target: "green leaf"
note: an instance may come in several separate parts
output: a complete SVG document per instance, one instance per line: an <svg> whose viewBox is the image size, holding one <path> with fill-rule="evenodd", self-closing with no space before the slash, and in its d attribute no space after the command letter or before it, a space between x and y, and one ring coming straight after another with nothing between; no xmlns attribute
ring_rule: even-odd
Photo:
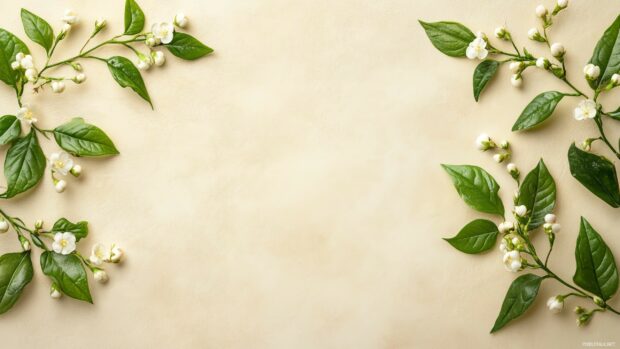
<svg viewBox="0 0 620 349"><path fill-rule="evenodd" d="M510 286L504 300L499 314L491 331L493 333L498 331L511 321L522 315L531 305L534 301L538 293L540 285L544 278L533 274L524 274L515 279Z"/></svg>
<svg viewBox="0 0 620 349"><path fill-rule="evenodd" d="M15 60L15 56L20 52L27 54L31 53L28 48L21 40L11 33L5 30L0 28L0 80L6 83L7 85L15 87L21 73L12 69L11 64Z"/></svg>
<svg viewBox="0 0 620 349"><path fill-rule="evenodd" d="M140 33L143 30L145 22L145 17L143 12L137 3L133 0L126 0L125 5L124 19L125 29L124 35L132 35Z"/></svg>
<svg viewBox="0 0 620 349"><path fill-rule="evenodd" d="M54 37L53 30L49 23L40 17L22 8L21 13L22 24L27 35L31 40L40 45L49 53L50 50L54 42Z"/></svg>
<svg viewBox="0 0 620 349"><path fill-rule="evenodd" d="M457 57L466 57L466 50L469 45L476 37L473 32L463 25L459 23L446 21L430 23L421 21L419 22L425 31L432 44L440 51L448 56Z"/></svg>
<svg viewBox="0 0 620 349"><path fill-rule="evenodd" d="M526 130L538 125L547 119L553 112L560 100L566 95L556 91L547 91L549 92L544 92L535 97L525 108L513 126L512 131Z"/></svg>
<svg viewBox="0 0 620 349"><path fill-rule="evenodd" d="M0 118L0 145L4 145L12 142L20 136L21 132L21 123L15 116L11 115L5 115Z"/></svg>
<svg viewBox="0 0 620 349"><path fill-rule="evenodd" d="M580 229L577 240L575 253L576 261L576 271L573 279L575 283L584 289L599 296L605 301L611 298L617 291L619 282L617 269L613 254L601 237L585 218L582 217Z"/></svg>
<svg viewBox="0 0 620 349"><path fill-rule="evenodd" d="M609 28L605 32L597 44L589 63L599 66L601 72L598 78L587 82L590 84L591 88L595 90L608 84L613 74L620 72L620 16L618 16Z"/></svg>
<svg viewBox="0 0 620 349"><path fill-rule="evenodd" d="M571 173L580 183L597 196L614 208L620 207L620 189L618 183L618 178L614 164L605 158L579 149L573 143L568 151L568 156Z"/></svg>
<svg viewBox="0 0 620 349"><path fill-rule="evenodd" d="M459 231L457 235L451 238L446 238L444 239L457 249L465 253L472 254L480 253L491 249L495 243L499 232L497 226L491 221L483 219L478 219L469 223Z"/></svg>
<svg viewBox="0 0 620 349"><path fill-rule="evenodd" d="M556 186L554 180L545 165L543 160L541 159L538 164L525 178L521 186L518 201L518 205L525 205L531 212L531 220L529 227L532 231L543 224L545 215L552 212L555 206L556 200Z"/></svg>
<svg viewBox="0 0 620 349"><path fill-rule="evenodd" d="M606 115L607 115L612 118L616 120L620 120L620 108L619 108L615 110L616 111L606 113Z"/></svg>
<svg viewBox="0 0 620 349"><path fill-rule="evenodd" d="M492 60L485 60L479 64L476 68L474 72L473 79L473 87L474 97L477 102L481 93L489 81L493 78L497 71L500 65L500 62Z"/></svg>
<svg viewBox="0 0 620 349"><path fill-rule="evenodd" d="M85 238L88 234L88 222L84 221L80 221L76 223L73 223L68 220L64 218L61 218L55 222L52 228L52 232L56 233L59 232L69 232L75 235L77 242L82 238Z"/></svg>
<svg viewBox="0 0 620 349"><path fill-rule="evenodd" d="M86 271L79 258L74 254L64 255L49 251L46 251L41 254L41 266L43 273L51 278L53 282L57 285L63 293L70 297L87 302L92 303L92 298L89 289Z"/></svg>
<svg viewBox="0 0 620 349"><path fill-rule="evenodd" d="M53 130L54 136L57 143L61 148L76 156L102 156L119 154L119 153L112 141L101 129L93 125L85 123L83 118L74 118L69 122L59 126Z"/></svg>
<svg viewBox="0 0 620 349"><path fill-rule="evenodd" d="M194 60L202 57L213 52L213 49L205 45L190 35L183 33L179 32L175 32L172 41L168 44L165 45L170 52L174 55L180 58L187 60Z"/></svg>
<svg viewBox="0 0 620 349"><path fill-rule="evenodd" d="M108 67L113 77L122 88L129 87L145 100L152 106L151 100L141 75L139 71L129 59L119 56L114 56L107 60Z"/></svg>
<svg viewBox="0 0 620 349"><path fill-rule="evenodd" d="M17 301L26 285L32 280L33 274L33 269L29 251L18 253L10 253L0 256L0 314L4 313L10 309Z"/></svg>
<svg viewBox="0 0 620 349"><path fill-rule="evenodd" d="M504 208L501 200L498 195L499 186L492 176L480 167L468 165L441 165L450 176L457 191L463 200L471 207L481 212L496 214L503 217L504 213Z"/></svg>
<svg viewBox="0 0 620 349"><path fill-rule="evenodd" d="M40 146L36 135L33 128L29 134L15 142L9 150L8 150L4 165L4 171L8 188L2 197L7 198L13 197L35 186L41 179L44 173L46 163L46 159Z"/></svg>

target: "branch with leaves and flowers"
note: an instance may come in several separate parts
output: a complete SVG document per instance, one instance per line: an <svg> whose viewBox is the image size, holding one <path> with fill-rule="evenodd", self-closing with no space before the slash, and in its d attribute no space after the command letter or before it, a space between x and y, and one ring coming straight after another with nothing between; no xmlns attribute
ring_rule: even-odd
<svg viewBox="0 0 620 349"><path fill-rule="evenodd" d="M72 157L104 157L120 154L112 140L104 131L80 118L74 118L54 128L41 127L42 108L24 102L24 92L29 89L36 93L41 93L48 89L55 94L64 92L68 81L78 85L87 81L81 61L88 60L105 63L114 79L122 88L129 87L152 107L152 102L140 71L164 64L166 59L162 47L175 56L185 60L196 60L214 51L190 35L178 30L188 26L188 19L182 12L176 15L172 23L162 22L153 24L150 31L145 31L145 15L135 0L125 0L124 31L96 44L91 44L107 29L106 19L97 19L88 38L76 55L55 60L55 53L79 23L78 16L68 9L62 19L62 25L57 34L48 22L26 9L21 10L22 25L27 36L45 50L43 65L38 65L26 44L14 34L0 28L0 80L14 90L17 101L17 114L0 116L0 145L8 147L3 170L8 185L0 198L9 199L29 191L41 181L48 165L55 191L62 194L67 187L66 176L81 177L83 168ZM0 210L0 233L5 233L12 229L15 233L23 251L0 256L0 315L13 306L33 277L33 265L31 259L32 244L43 250L40 259L42 272L51 279L50 295L55 299L65 295L83 301L92 302L88 281L87 271L91 271L96 282L106 283L109 277L103 267L103 263L120 263L125 253L116 243L109 247L97 243L92 247L90 256L83 256L77 249L77 243L88 235L88 223L84 221L74 223L64 218L58 219L50 229L45 229L41 219L29 227L22 219ZM124 47L136 61L135 66L132 60L123 56L106 57L99 53L102 48L113 45ZM39 143L39 136L55 142L59 150L46 156ZM69 67L74 73L71 77L53 73L57 67Z"/></svg>
<svg viewBox="0 0 620 349"><path fill-rule="evenodd" d="M620 191L615 165L605 157L591 153L592 143L601 142L615 156L620 160L620 140L614 141L610 139L606 130L608 120L612 122L620 121L620 107L606 108L599 102L599 97L620 85L620 17L619 15L602 36L595 47L591 59L583 68L583 75L592 91L588 93L577 88L569 78L565 63L567 52L564 45L550 39L549 32L558 16L568 5L568 0L558 0L552 12L540 4L534 11L540 22L540 28L535 27L529 30L527 37L549 51L550 57L531 54L532 50L527 48L519 49L511 32L502 25L494 30L495 38L504 42L505 50L497 43L493 43L482 31L475 34L462 24L455 22L420 22L432 44L444 54L454 57L466 57L473 60L482 60L475 69L473 76L473 93L476 101L502 65L508 63L512 73L511 84L518 88L523 84L524 74L531 67L535 67L562 81L567 86L568 92L550 91L540 93L525 107L512 127L512 131L526 131L538 126L547 120L553 113L557 105L566 97L581 99L574 110L574 118L579 121L591 120L595 125L599 135L583 140L580 150L573 142L568 151L568 158L572 175L586 188L612 207L620 208Z"/></svg>
<svg viewBox="0 0 620 349"><path fill-rule="evenodd" d="M509 287L497 318L491 332L496 332L526 312L534 302L543 281L554 280L566 287L565 293L549 298L546 306L554 313L562 312L566 300L572 297L591 301L592 309L587 309L577 305L574 309L578 326L586 325L597 312L605 312L620 315L619 311L607 303L618 291L618 273L613 254L601 236L583 216L575 248L576 270L571 283L552 270L549 262L557 236L561 229L554 212L556 201L556 183L542 159L521 181L521 173L517 165L511 162L507 164L506 169L516 183L510 218L505 218L505 207L498 194L500 187L494 178L482 168L470 165L441 165L450 177L457 191L466 204L478 211L499 217L499 223L486 219L477 219L467 224L453 237L444 239L458 250L470 254L479 254L492 249L500 238L499 248L505 268L511 272L533 271L516 278ZM477 148L483 151L496 151L493 158L501 157L508 161L512 153L510 144L505 141L498 144L486 134L481 134L476 141ZM538 251L534 243L535 238L543 233L549 245L544 253Z"/></svg>

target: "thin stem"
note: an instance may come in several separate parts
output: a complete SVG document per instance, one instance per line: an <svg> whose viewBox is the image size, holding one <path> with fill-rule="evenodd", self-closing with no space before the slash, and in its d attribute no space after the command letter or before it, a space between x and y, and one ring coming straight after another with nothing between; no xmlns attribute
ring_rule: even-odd
<svg viewBox="0 0 620 349"><path fill-rule="evenodd" d="M598 129L601 136L601 139L616 156L619 160L620 158L620 152L615 149L614 147L607 138L604 131L602 118L598 114L594 119Z"/></svg>

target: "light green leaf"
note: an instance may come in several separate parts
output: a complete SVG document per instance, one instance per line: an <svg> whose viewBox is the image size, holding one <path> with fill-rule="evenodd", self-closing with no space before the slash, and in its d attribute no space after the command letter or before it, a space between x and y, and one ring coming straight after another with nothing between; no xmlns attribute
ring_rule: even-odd
<svg viewBox="0 0 620 349"><path fill-rule="evenodd" d="M468 165L441 165L450 176L457 191L463 200L471 207L481 212L496 214L503 217L504 213L504 208L502 202L497 193L500 187L491 175L479 167Z"/></svg>
<svg viewBox="0 0 620 349"><path fill-rule="evenodd" d="M83 265L79 258L74 254L64 255L49 251L46 251L41 254L41 267L44 274L50 277L55 284L59 287L61 292L72 298L92 303L92 299L88 285L87 275Z"/></svg>
<svg viewBox="0 0 620 349"><path fill-rule="evenodd" d="M599 66L601 72L598 78L587 82L590 84L591 88L595 90L608 84L613 74L620 72L620 14L605 32L597 44L589 63Z"/></svg>
<svg viewBox="0 0 620 349"><path fill-rule="evenodd" d="M88 235L88 222L84 221L80 221L76 223L73 223L68 220L64 218L61 218L55 222L52 228L52 232L56 233L61 232L69 232L75 235L77 241L84 238Z"/></svg>
<svg viewBox="0 0 620 349"><path fill-rule="evenodd" d="M545 215L552 212L555 206L556 200L556 186L554 180L545 165L543 160L541 159L538 164L525 178L520 187L519 194L518 205L525 205L531 212L531 220L529 226L531 230L535 229L543 224Z"/></svg>
<svg viewBox="0 0 620 349"><path fill-rule="evenodd" d="M466 57L466 50L469 45L476 37L467 27L459 23L446 21L430 23L424 22L420 20L419 22L425 31L432 44L440 51L448 56L457 57Z"/></svg>
<svg viewBox="0 0 620 349"><path fill-rule="evenodd" d="M573 143L568 151L568 156L571 173L578 181L590 191L614 208L620 207L620 189L618 183L618 178L614 164L605 158L579 149Z"/></svg>
<svg viewBox="0 0 620 349"><path fill-rule="evenodd" d="M174 55L180 58L187 60L194 60L202 57L213 52L213 49L205 45L193 37L185 33L175 32L173 38L173 39L170 43L165 45L170 52Z"/></svg>
<svg viewBox="0 0 620 349"><path fill-rule="evenodd" d="M113 77L122 88L129 87L145 100L152 106L151 100L149 94L139 71L129 59L119 56L114 56L107 60L108 67Z"/></svg>
<svg viewBox="0 0 620 349"><path fill-rule="evenodd" d="M112 141L101 129L93 125L85 123L83 118L74 118L69 122L59 126L53 130L54 136L56 141L59 146L68 152L76 156L97 156L114 155L119 153Z"/></svg>
<svg viewBox="0 0 620 349"><path fill-rule="evenodd" d="M45 20L38 16L32 13L27 10L22 8L21 11L21 17L23 26L26 33L29 38L36 43L42 46L48 53L53 45L54 41L54 36L52 27Z"/></svg>
<svg viewBox="0 0 620 349"><path fill-rule="evenodd" d="M499 232L497 226L491 221L483 219L478 219L469 223L463 228L461 229L457 235L451 238L446 238L444 239L457 249L465 253L472 254L480 253L491 249L495 243Z"/></svg>
<svg viewBox="0 0 620 349"><path fill-rule="evenodd" d="M500 65L500 62L492 60L485 60L479 64L476 68L474 72L473 79L473 87L474 97L477 102L481 93L486 86L489 81L493 78L497 71Z"/></svg>
<svg viewBox="0 0 620 349"><path fill-rule="evenodd" d="M26 285L32 280L33 274L33 269L29 251L18 253L11 253L5 254L0 257L0 314L4 313L10 309L17 301Z"/></svg>
<svg viewBox="0 0 620 349"><path fill-rule="evenodd" d="M140 33L143 30L145 22L145 17L143 12L137 3L133 0L126 0L125 4L124 21L125 26L125 30L124 34L128 35L132 35Z"/></svg>
<svg viewBox="0 0 620 349"><path fill-rule="evenodd" d="M546 120L553 112L560 101L565 95L565 94L555 91L547 91L549 92L544 92L535 97L526 107L521 114L513 126L511 131L517 131L530 129Z"/></svg>
<svg viewBox="0 0 620 349"><path fill-rule="evenodd" d="M590 292L599 296L605 301L611 298L617 291L619 282L618 277L618 273L614 257L611 251L601 237L583 216L577 241L575 253L576 261L576 271L573 279L575 283Z"/></svg>
<svg viewBox="0 0 620 349"><path fill-rule="evenodd" d="M21 40L11 33L5 30L0 28L0 80L6 83L7 85L15 87L18 80L20 72L12 69L11 64L15 59L16 55L21 52L28 55L30 52L28 48Z"/></svg>
<svg viewBox="0 0 620 349"><path fill-rule="evenodd" d="M533 274L524 274L515 279L510 286L504 300L499 314L491 331L493 333L498 331L511 321L524 314L534 301L538 293L540 285L544 278Z"/></svg>
<svg viewBox="0 0 620 349"><path fill-rule="evenodd" d="M0 145L4 145L12 142L18 138L21 133L21 123L15 116L11 115L5 115L0 118Z"/></svg>
<svg viewBox="0 0 620 349"><path fill-rule="evenodd" d="M15 142L9 150L8 150L4 165L4 171L8 188L2 197L9 198L26 191L39 183L44 173L46 164L46 160L38 141L38 140L33 128L29 134Z"/></svg>

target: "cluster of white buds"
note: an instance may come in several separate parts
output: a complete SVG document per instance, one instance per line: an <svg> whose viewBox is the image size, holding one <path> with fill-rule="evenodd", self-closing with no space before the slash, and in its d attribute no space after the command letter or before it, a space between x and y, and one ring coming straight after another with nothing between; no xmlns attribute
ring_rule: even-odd
<svg viewBox="0 0 620 349"><path fill-rule="evenodd" d="M546 42L546 40L542 35L537 28L531 28L528 32L528 38L531 40L541 42Z"/></svg>
<svg viewBox="0 0 620 349"><path fill-rule="evenodd" d="M58 36L58 40L61 40L67 37L68 33L71 31L72 27L78 23L78 17L76 13L72 10L71 9L67 9L62 19L63 23L64 22L60 32Z"/></svg>
<svg viewBox="0 0 620 349"><path fill-rule="evenodd" d="M479 31L476 37L472 42L470 42L466 50L466 54L467 58L471 59L475 59L484 60L488 56L487 43L487 38L485 34Z"/></svg>
<svg viewBox="0 0 620 349"><path fill-rule="evenodd" d="M595 80L600 76L600 67L596 65L590 63L585 66L584 65L583 71L585 78L590 81Z"/></svg>
<svg viewBox="0 0 620 349"><path fill-rule="evenodd" d="M561 295L557 295L548 299L547 304L548 309L553 313L558 314L556 313L560 313L563 310L565 297Z"/></svg>
<svg viewBox="0 0 620 349"><path fill-rule="evenodd" d="M90 254L89 261L94 265L99 266L104 263L119 263L123 261L125 255L124 250L115 244L114 244L108 249L102 244L98 243L93 246Z"/></svg>
<svg viewBox="0 0 620 349"><path fill-rule="evenodd" d="M558 234L561 229L561 225L555 221L557 219L555 215L550 213L545 215L544 220L545 222L543 226L545 233L549 235L554 234Z"/></svg>
<svg viewBox="0 0 620 349"><path fill-rule="evenodd" d="M65 180L56 178L55 174L65 176L69 173L75 177L79 177L82 173L82 169L80 165L74 163L74 161L68 153L62 151L55 153L57 152L51 154L48 160L51 168L52 174L53 182L55 189L58 193L62 193L66 189L67 183Z"/></svg>
<svg viewBox="0 0 620 349"><path fill-rule="evenodd" d="M563 58L566 52L566 50L564 46L560 43L553 43L550 48L550 49L552 56L560 60L560 62Z"/></svg>
<svg viewBox="0 0 620 349"><path fill-rule="evenodd" d="M574 110L574 118L579 121L595 118L598 112L597 108L597 104L595 101L588 99L582 100Z"/></svg>
<svg viewBox="0 0 620 349"><path fill-rule="evenodd" d="M27 55L21 52L16 54L15 59L11 64L11 68L14 70L19 70L23 71L24 76L28 81L33 82L38 78L38 72L34 66L33 59L31 55Z"/></svg>
<svg viewBox="0 0 620 349"><path fill-rule="evenodd" d="M4 218L0 219L0 233L6 233L9 229L9 224Z"/></svg>
<svg viewBox="0 0 620 349"><path fill-rule="evenodd" d="M28 104L23 104L19 109L16 116L20 121L23 121L31 125L32 124L37 122L38 120L35 116L31 108Z"/></svg>
<svg viewBox="0 0 620 349"><path fill-rule="evenodd" d="M138 52L138 58L137 67L141 70L148 70L151 66L155 65L156 66L160 66L164 65L165 61L165 56L163 51L157 50L153 50L147 55Z"/></svg>

